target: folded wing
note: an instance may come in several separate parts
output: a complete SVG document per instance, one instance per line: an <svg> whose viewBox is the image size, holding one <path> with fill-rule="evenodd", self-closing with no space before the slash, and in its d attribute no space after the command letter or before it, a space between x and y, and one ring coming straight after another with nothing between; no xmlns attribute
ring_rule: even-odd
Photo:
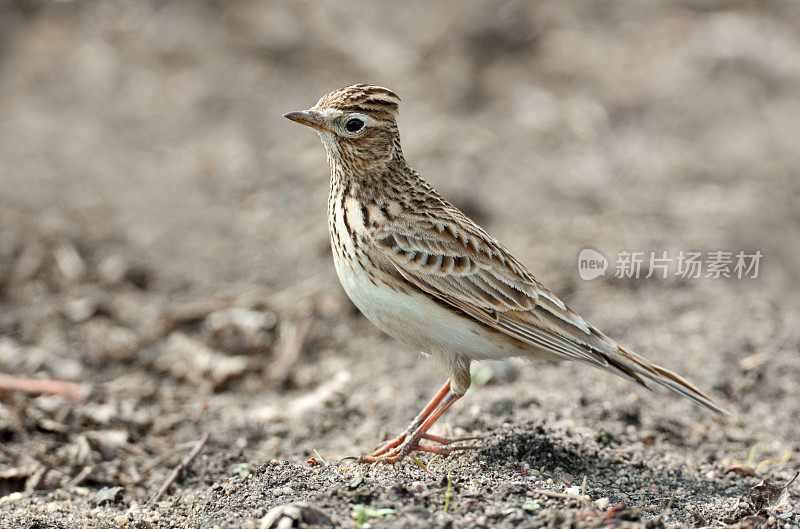
<svg viewBox="0 0 800 529"><path fill-rule="evenodd" d="M488 326L558 357L577 361L609 371L645 386L643 377L654 381L718 413L727 413L707 396L683 378L624 349L569 309L557 297L542 286L509 252L460 212L455 210L451 218L425 217L388 222L373 229L370 234L373 247L378 249L407 281L430 295Z"/></svg>

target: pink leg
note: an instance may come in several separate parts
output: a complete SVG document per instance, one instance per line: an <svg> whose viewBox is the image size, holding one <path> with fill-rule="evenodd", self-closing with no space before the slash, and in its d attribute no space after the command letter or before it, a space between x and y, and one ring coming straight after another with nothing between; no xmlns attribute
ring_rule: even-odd
<svg viewBox="0 0 800 529"><path fill-rule="evenodd" d="M414 419L405 432L393 439L388 440L376 449L371 455L378 456L383 454L396 447L405 440L406 436L418 428L421 423L426 419L447 394L450 390L450 379L448 379L436 394Z"/></svg>
<svg viewBox="0 0 800 529"><path fill-rule="evenodd" d="M474 447L435 447L419 444L420 440L426 437L436 442L447 441L446 445L452 441L436 436L429 436L425 433L451 405L461 397L448 389L447 394L439 400L435 407L415 428L403 435L403 440L390 447L381 447L380 453L362 457L357 460L362 463L370 463L379 462L387 464L393 464L401 460L410 453L414 451L423 451L446 455L454 451L470 449Z"/></svg>

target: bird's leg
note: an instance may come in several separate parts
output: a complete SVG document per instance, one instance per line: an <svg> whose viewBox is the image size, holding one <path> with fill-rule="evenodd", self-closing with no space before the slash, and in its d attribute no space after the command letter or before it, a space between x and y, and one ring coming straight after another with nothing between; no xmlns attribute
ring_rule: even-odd
<svg viewBox="0 0 800 529"><path fill-rule="evenodd" d="M387 464L393 464L401 460L412 451L424 451L444 455L459 450L466 450L473 447L455 446L436 447L420 444L420 440L426 438L426 432L445 411L457 400L461 397L448 388L446 395L438 403L435 407L421 423L411 431L405 434L402 441L377 455L364 456L357 460L361 463L370 463L379 462ZM431 439L438 442L446 439L436 436L427 436Z"/></svg>
<svg viewBox="0 0 800 529"><path fill-rule="evenodd" d="M418 428L448 393L450 390L451 379L448 379L436 394L414 419L405 431L395 438L387 441L378 447L370 456L376 457L381 455L396 447L405 440L409 434Z"/></svg>

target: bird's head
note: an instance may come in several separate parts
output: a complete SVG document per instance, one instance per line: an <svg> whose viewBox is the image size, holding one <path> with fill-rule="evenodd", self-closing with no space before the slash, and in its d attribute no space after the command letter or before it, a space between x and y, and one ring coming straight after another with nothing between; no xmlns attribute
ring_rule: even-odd
<svg viewBox="0 0 800 529"><path fill-rule="evenodd" d="M376 165L386 163L396 154L400 154L399 139L396 120L400 98L392 91L382 87L363 84L358 84L336 90L323 96L315 105L308 110L289 112L284 117L317 130L326 149L331 162L351 165L355 168L372 168Z"/></svg>

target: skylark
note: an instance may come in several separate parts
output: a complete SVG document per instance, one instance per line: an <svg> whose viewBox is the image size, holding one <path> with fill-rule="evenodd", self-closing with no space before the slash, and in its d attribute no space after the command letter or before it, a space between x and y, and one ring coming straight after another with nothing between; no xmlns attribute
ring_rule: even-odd
<svg viewBox="0 0 800 529"><path fill-rule="evenodd" d="M428 429L471 386L470 361L513 357L573 360L609 371L644 386L647 378L719 414L727 412L684 378L620 346L571 310L560 299L542 285L506 248L440 195L406 163L401 148L396 118L400 99L394 92L383 87L359 84L332 91L307 110L287 113L284 117L315 129L325 147L331 171L328 216L333 258L338 277L350 299L371 322L391 336L429 354L448 373L450 378L401 435L387 442L370 455L359 457L360 462L396 463L414 450L445 455L468 447L450 445L454 440L427 434ZM422 444L423 439L444 445Z"/></svg>

